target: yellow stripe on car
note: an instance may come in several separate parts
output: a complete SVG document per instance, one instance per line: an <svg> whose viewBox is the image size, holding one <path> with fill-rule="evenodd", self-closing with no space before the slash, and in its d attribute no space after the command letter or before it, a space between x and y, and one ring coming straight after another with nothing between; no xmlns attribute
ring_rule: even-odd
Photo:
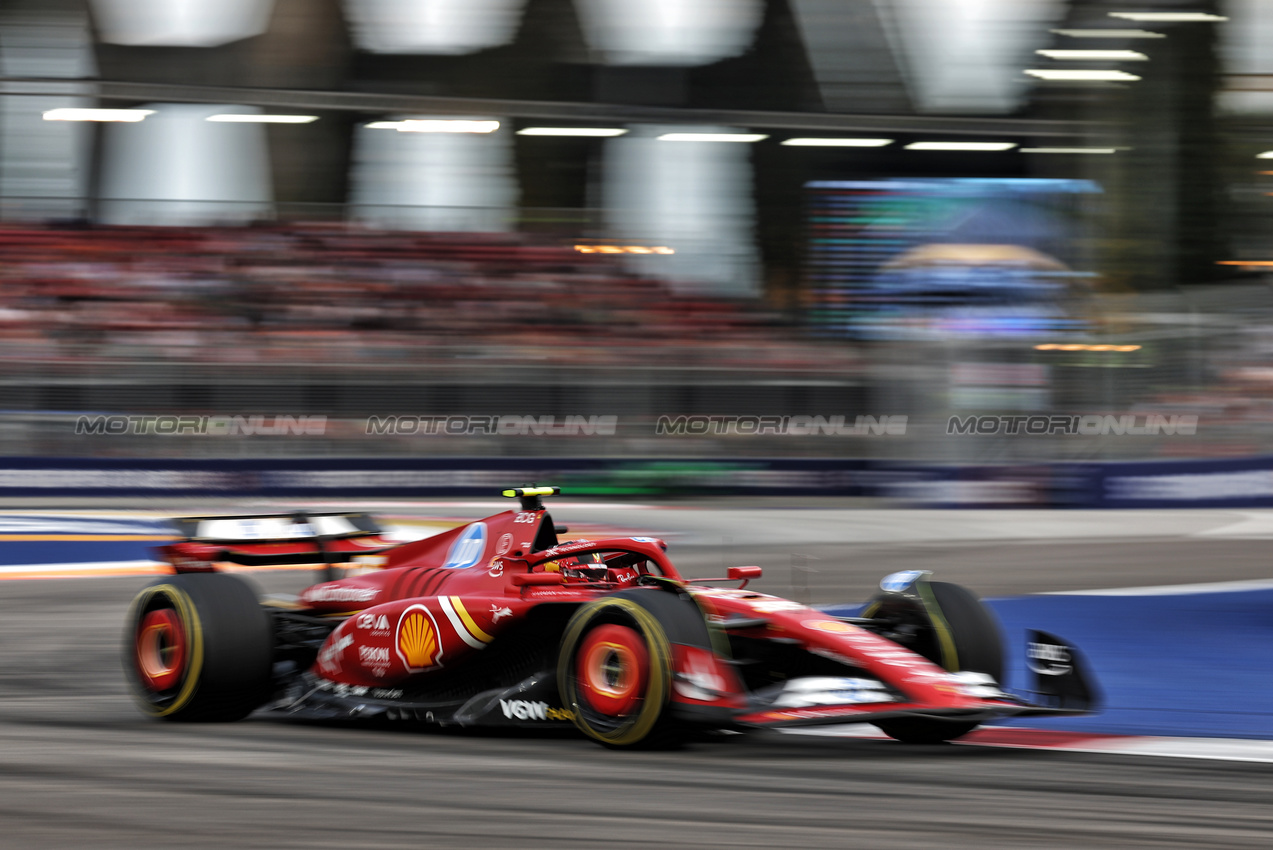
<svg viewBox="0 0 1273 850"><path fill-rule="evenodd" d="M459 597L438 597L439 605L459 638L469 646L475 649L481 649L493 638L479 628L465 609Z"/></svg>
<svg viewBox="0 0 1273 850"><path fill-rule="evenodd" d="M451 602L459 615L465 626L472 635L484 643L488 643L494 638L480 628L466 609L460 597L450 597Z"/></svg>

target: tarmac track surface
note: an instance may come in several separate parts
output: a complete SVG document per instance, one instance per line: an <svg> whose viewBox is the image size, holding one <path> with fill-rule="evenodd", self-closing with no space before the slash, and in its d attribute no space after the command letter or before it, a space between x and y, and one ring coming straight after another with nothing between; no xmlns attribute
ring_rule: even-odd
<svg viewBox="0 0 1273 850"><path fill-rule="evenodd" d="M696 743L676 752L610 752L573 735L552 738L294 723L262 716L229 726L165 724L142 719L126 695L119 666L119 641L125 607L144 578L6 582L0 589L0 845L8 847L414 847L447 848L854 847L933 848L1268 847L1273 841L1273 765L958 746L910 747L892 742L763 734ZM853 567L820 565L807 591L814 601L854 601L886 570L930 563L933 554L963 552L938 573L989 594L1088 587L1268 577L1267 544L1257 540L1159 541L960 544L956 549L878 544L877 556ZM678 560L707 568L723 557L705 542L685 542ZM294 590L308 582L308 574L262 575L266 589ZM775 567L803 553L776 544L761 562ZM792 592L778 576L765 576L758 589L783 594ZM1039 570L1022 570L1023 556L1045 559Z"/></svg>

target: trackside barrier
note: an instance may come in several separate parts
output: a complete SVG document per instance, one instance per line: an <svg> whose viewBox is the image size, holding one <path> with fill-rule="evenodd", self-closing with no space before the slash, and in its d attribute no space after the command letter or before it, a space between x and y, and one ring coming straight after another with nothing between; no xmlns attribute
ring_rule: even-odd
<svg viewBox="0 0 1273 850"><path fill-rule="evenodd" d="M188 459L0 458L0 497L134 497L138 496L396 497L489 496L514 483L549 482L574 495L672 496L677 495L868 495L866 462L859 460L788 459L678 460L654 459L460 458L293 459L231 460Z"/></svg>
<svg viewBox="0 0 1273 850"><path fill-rule="evenodd" d="M279 459L251 460L0 457L0 498L193 496L310 498L487 496L511 483L552 482L572 495L661 497L725 495L862 497L927 507L1031 507L1070 508L1273 507L1273 456L1234 459L1155 462L981 466L929 466L856 459L471 458Z"/></svg>
<svg viewBox="0 0 1273 850"><path fill-rule="evenodd" d="M1206 507L1229 508L1273 506L1273 457L1263 456L1230 459L1099 463L1061 463L1030 465L941 466L871 463L869 495L919 506L945 507L1156 508L1183 508Z"/></svg>

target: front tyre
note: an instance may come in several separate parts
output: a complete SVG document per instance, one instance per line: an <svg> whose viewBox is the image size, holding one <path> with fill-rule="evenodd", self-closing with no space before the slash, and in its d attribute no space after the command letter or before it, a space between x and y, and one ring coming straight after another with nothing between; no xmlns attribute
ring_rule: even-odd
<svg viewBox="0 0 1273 850"><path fill-rule="evenodd" d="M233 721L247 716L269 697L273 647L270 623L249 584L234 576L210 573L174 575L149 585L138 594L129 611L123 647L123 662L131 693L142 711L155 718L192 721Z"/></svg>
<svg viewBox="0 0 1273 850"><path fill-rule="evenodd" d="M568 622L560 646L558 665L558 685L563 704L573 712L574 722L584 734L608 747L648 746L670 738L671 722L668 712L672 669L670 641L662 624L648 609L628 598L610 597L584 604Z"/></svg>
<svg viewBox="0 0 1273 850"><path fill-rule="evenodd" d="M978 597L960 585L943 582L926 582L919 587L932 639L920 653L950 672L970 671L988 674L997 682L1003 682L1003 651L1002 640L996 618ZM943 743L965 735L977 727L979 722L920 717L903 717L875 723L879 729L894 739L911 744L930 744Z"/></svg>

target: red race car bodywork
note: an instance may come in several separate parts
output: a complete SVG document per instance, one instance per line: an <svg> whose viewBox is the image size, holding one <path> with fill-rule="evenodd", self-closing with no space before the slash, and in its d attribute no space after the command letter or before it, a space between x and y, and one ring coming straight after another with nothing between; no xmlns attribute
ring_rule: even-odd
<svg viewBox="0 0 1273 850"><path fill-rule="evenodd" d="M1025 714L1069 714L1091 711L1094 694L1077 652L1049 634L1033 633L1029 655L1035 675L1030 700L1001 690L1003 651L989 611L960 587L930 581L922 571L890 576L859 618L837 618L796 602L747 589L759 567L732 567L725 579L684 580L667 556L664 542L647 536L564 542L540 500L555 488L513 489L522 506L426 539L393 545L366 516L347 514L207 518L177 521L188 538L161 550L178 575L145 588L133 605L124 655L133 692L145 712L170 719L237 719L260 707L317 718L370 716L458 725L573 725L605 745L626 746L664 740L693 727L732 729L870 721L902 741L947 741L990 719ZM257 599L244 581L216 571L219 562L261 565L323 561L328 577L293 599ZM725 580L741 582L737 589L712 586Z"/></svg>

